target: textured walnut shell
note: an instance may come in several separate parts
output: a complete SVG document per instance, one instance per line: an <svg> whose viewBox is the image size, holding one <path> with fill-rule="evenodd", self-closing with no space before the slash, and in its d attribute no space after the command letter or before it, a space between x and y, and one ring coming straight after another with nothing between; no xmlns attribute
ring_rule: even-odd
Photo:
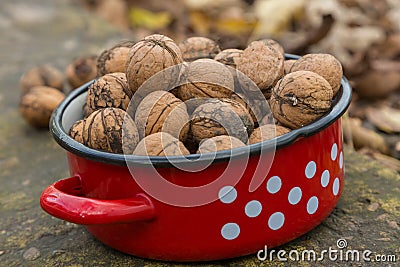
<svg viewBox="0 0 400 267"><path fill-rule="evenodd" d="M214 60L231 67L236 68L238 59L239 59L243 52L243 50L237 49L226 49L218 53L214 58Z"/></svg>
<svg viewBox="0 0 400 267"><path fill-rule="evenodd" d="M264 141L264 140L268 140L273 138L287 133L291 130L287 128L282 126L271 124L266 124L256 128L250 136L249 141L250 144L253 144Z"/></svg>
<svg viewBox="0 0 400 267"><path fill-rule="evenodd" d="M179 43L179 47L182 52L183 59L188 62L194 61L198 59L204 58L208 58L213 59L221 50L217 43L209 38L203 37L191 37Z"/></svg>
<svg viewBox="0 0 400 267"><path fill-rule="evenodd" d="M271 46L274 48L284 56L285 54L284 48L276 41L272 39L266 38L268 39L265 39L259 40L265 43L264 44Z"/></svg>
<svg viewBox="0 0 400 267"><path fill-rule="evenodd" d="M48 127L51 115L54 110L61 102L65 97L65 95L57 89L45 86L35 86L30 89L26 94L22 96L19 109L21 114L26 121L30 124L36 127L44 128Z"/></svg>
<svg viewBox="0 0 400 267"><path fill-rule="evenodd" d="M92 80L97 77L97 69L96 65L97 57L96 55L90 55L88 56L80 57L75 59L72 63L67 66L66 71L66 77L68 82L73 89L77 88L86 83Z"/></svg>
<svg viewBox="0 0 400 267"><path fill-rule="evenodd" d="M97 66L98 76L102 76L109 73L122 72L126 72L126 64L128 56L130 49L134 46L135 42L131 41L121 41L109 49L104 50L97 58Z"/></svg>
<svg viewBox="0 0 400 267"><path fill-rule="evenodd" d="M83 144L83 130L85 122L85 120L84 119L76 122L72 125L69 131L69 136L70 136L75 140L78 142Z"/></svg>
<svg viewBox="0 0 400 267"><path fill-rule="evenodd" d="M195 98L228 98L232 95L234 88L234 79L230 70L223 64L211 59L199 59L188 64L187 66L183 71L182 77L183 83L179 88L179 97L184 101Z"/></svg>
<svg viewBox="0 0 400 267"><path fill-rule="evenodd" d="M128 56L126 67L126 72L129 88L134 94L140 86L153 75L167 68L184 62L180 50L173 40L163 35L155 34L147 37L135 44L130 50Z"/></svg>
<svg viewBox="0 0 400 267"><path fill-rule="evenodd" d="M226 135L219 135L221 136L217 136L207 139L203 140L200 144L197 153L198 153L202 154L214 152L222 150L228 150L239 147L245 146L245 144L240 140L234 137Z"/></svg>
<svg viewBox="0 0 400 267"><path fill-rule="evenodd" d="M237 69L246 75L252 80L253 80L260 89L265 95L267 99L269 98L271 89L276 83L283 75L284 67L284 56L276 49L273 46L262 41L254 41L245 49L237 64Z"/></svg>
<svg viewBox="0 0 400 267"><path fill-rule="evenodd" d="M285 60L284 63L284 73L285 75L291 72L291 69L294 64L297 60L293 59L288 59L290 60Z"/></svg>
<svg viewBox="0 0 400 267"><path fill-rule="evenodd" d="M22 91L22 95L27 93L32 87L39 86L45 86L54 88L62 91L64 86L63 81L63 75L58 69L48 64L35 67L23 74L20 81L20 86Z"/></svg>
<svg viewBox="0 0 400 267"><path fill-rule="evenodd" d="M124 153L129 154L133 152L139 140L139 136L135 122L128 116L124 110L116 108L106 108L97 110L90 114L90 116L84 120L83 127L83 139L82 137L83 144L94 149L100 150L113 153Z"/></svg>
<svg viewBox="0 0 400 267"><path fill-rule="evenodd" d="M228 135L233 136L241 140L242 142L247 143L249 134L251 133L254 127L254 123L249 113L245 107L236 101L229 99L211 99L195 109L191 117L191 133L194 139L198 142L204 139L222 135Z"/></svg>
<svg viewBox="0 0 400 267"><path fill-rule="evenodd" d="M306 71L296 71L288 74L281 79L276 85L272 92L270 103L271 109L275 118L284 126L293 129L299 128L312 122L324 115L331 107L333 95L333 91L329 83L322 77L314 72Z"/></svg>
<svg viewBox="0 0 400 267"><path fill-rule="evenodd" d="M172 94L165 91L154 91L145 97L139 104L136 110L135 116L135 120L137 124L140 136L142 137L150 135L161 131L166 132L177 138L180 140L184 140L188 132L189 128L188 121L189 123L189 116L187 112L186 105Z"/></svg>
<svg viewBox="0 0 400 267"><path fill-rule="evenodd" d="M268 102L264 99L258 99L252 98L248 96L247 97L242 93L235 93L231 95L231 99L232 99L238 102L244 107L247 109L252 118L253 122L258 122L257 116L260 120L265 116L266 112L270 112L270 111ZM267 103L262 103L262 101L266 102Z"/></svg>
<svg viewBox="0 0 400 267"><path fill-rule="evenodd" d="M101 108L112 107L118 108L126 110L130 102L132 96L131 92L128 88L126 77L125 73L111 73L105 75L101 77L89 86L86 101L87 107L86 105L87 113L89 114L96 110Z"/></svg>
<svg viewBox="0 0 400 267"><path fill-rule="evenodd" d="M291 72L300 71L300 70L311 71L316 73L323 77L331 86L333 90L333 94L336 95L340 87L343 74L342 64L333 56L329 54L307 54L302 57L295 62L291 68Z"/></svg>
<svg viewBox="0 0 400 267"><path fill-rule="evenodd" d="M133 153L133 154L137 155L148 156L179 156L191 154L186 148L183 143L176 138L169 134L164 132L158 132L145 137L139 143Z"/></svg>

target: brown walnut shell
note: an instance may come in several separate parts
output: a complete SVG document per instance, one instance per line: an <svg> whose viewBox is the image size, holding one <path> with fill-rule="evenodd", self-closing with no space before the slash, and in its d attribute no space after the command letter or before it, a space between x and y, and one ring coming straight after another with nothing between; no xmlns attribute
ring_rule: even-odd
<svg viewBox="0 0 400 267"><path fill-rule="evenodd" d="M85 120L83 119L74 123L71 127L69 131L69 136L70 136L75 140L78 142L83 144L83 130L85 122Z"/></svg>
<svg viewBox="0 0 400 267"><path fill-rule="evenodd" d="M217 43L209 38L203 37L190 37L180 43L179 42L179 47L182 52L183 59L188 62L194 61L198 59L204 58L208 58L213 59L221 50Z"/></svg>
<svg viewBox="0 0 400 267"><path fill-rule="evenodd" d="M284 63L284 73L285 75L291 72L291 69L294 64L297 60L293 59L288 59L290 60L285 60Z"/></svg>
<svg viewBox="0 0 400 267"><path fill-rule="evenodd" d="M102 76L109 73L122 72L126 72L126 64L128 57L129 52L131 48L136 44L132 41L121 41L109 49L104 50L97 58L97 66L98 76Z"/></svg>
<svg viewBox="0 0 400 267"><path fill-rule="evenodd" d="M275 118L284 126L293 129L299 128L312 122L319 118L329 111L331 107L333 95L333 91L329 83L322 77L314 72L306 71L299 71L289 73L280 80L278 82L272 92L270 103L271 109Z"/></svg>
<svg viewBox="0 0 400 267"><path fill-rule="evenodd" d="M262 141L271 139L278 136L285 134L291 131L291 130L285 127L277 125L271 124L266 124L256 128L250 136L249 141L250 144L254 144Z"/></svg>
<svg viewBox="0 0 400 267"><path fill-rule="evenodd" d="M243 50L237 49L226 49L224 50L223 50L214 57L214 61L215 60L222 63L223 64L229 66L233 68L236 68L238 59L239 59L243 52Z"/></svg>
<svg viewBox="0 0 400 267"><path fill-rule="evenodd" d="M87 56L81 57L75 59L72 63L67 66L66 71L66 77L69 84L71 85L72 89L75 89L97 77L97 69L96 65L97 57L96 55L91 55Z"/></svg>
<svg viewBox="0 0 400 267"><path fill-rule="evenodd" d="M49 64L38 66L31 69L24 73L20 81L20 86L22 91L22 95L27 93L32 87L39 86L45 86L54 88L62 91L64 86L63 81L64 81L63 74L56 68Z"/></svg>
<svg viewBox="0 0 400 267"><path fill-rule="evenodd" d="M259 40L265 43L266 45L270 45L271 46L281 53L284 57L285 53L284 48L276 41L272 39L266 38L268 39L265 39Z"/></svg>
<svg viewBox="0 0 400 267"><path fill-rule="evenodd" d="M260 89L268 100L272 88L276 83L283 75L284 67L284 57L281 52L280 52L270 44L266 44L265 42L261 41L254 41L245 49L242 55L238 61L237 69L254 81L255 83Z"/></svg>
<svg viewBox="0 0 400 267"><path fill-rule="evenodd" d="M291 69L291 72L300 71L300 70L311 71L316 73L323 77L331 86L333 90L333 94L336 95L340 87L343 74L342 64L333 56L329 54L308 54L303 56L294 63Z"/></svg>
<svg viewBox="0 0 400 267"><path fill-rule="evenodd" d="M209 99L208 101L195 109L191 117L191 133L194 139L198 142L204 139L222 135L229 135L240 139L243 143L247 143L249 134L251 133L254 127L254 123L249 113L245 107L236 101L229 99Z"/></svg>
<svg viewBox="0 0 400 267"><path fill-rule="evenodd" d="M156 73L172 66L183 63L182 55L180 50L173 40L163 35L155 34L147 37L137 43L130 49L126 65L126 74L130 91L134 94L142 84Z"/></svg>
<svg viewBox="0 0 400 267"><path fill-rule="evenodd" d="M86 101L86 113L89 114L98 109L109 107L113 107L122 109L126 110L130 102L132 96L131 92L128 88L126 77L125 73L111 73L105 75L101 77L93 83L89 85L88 90Z"/></svg>
<svg viewBox="0 0 400 267"><path fill-rule="evenodd" d="M133 153L133 154L137 155L148 156L179 156L191 154L186 148L183 143L176 138L169 134L164 132L159 132L147 136L140 141L137 146Z"/></svg>
<svg viewBox="0 0 400 267"><path fill-rule="evenodd" d="M223 64L211 59L199 59L188 64L186 68L183 71L182 77L183 83L179 88L179 97L184 101L186 101L195 98L228 98L232 95L234 88L234 79L230 70Z"/></svg>
<svg viewBox="0 0 400 267"><path fill-rule="evenodd" d="M135 116L135 120L137 124L140 136L143 137L162 131L170 134L180 140L184 140L189 130L189 116L187 112L186 105L179 99L175 97L172 93L164 91L154 91L145 97L139 104L136 110Z"/></svg>
<svg viewBox="0 0 400 267"><path fill-rule="evenodd" d="M89 117L84 120L82 133L83 132L82 138L83 144L94 149L100 150L108 152L123 154L121 153L131 154L139 141L139 136L135 122L132 119L124 110L117 108L104 108L95 111L89 115ZM74 124L74 131L78 127ZM79 141L79 138L75 140Z"/></svg>
<svg viewBox="0 0 400 267"><path fill-rule="evenodd" d="M49 126L50 117L52 113L65 97L65 95L57 89L45 86L35 86L30 89L26 94L21 97L19 110L21 114L26 121L33 126L41 128L45 128Z"/></svg>
<svg viewBox="0 0 400 267"><path fill-rule="evenodd" d="M222 150L228 150L239 147L245 146L245 144L240 140L234 137L226 135L219 135L221 136L216 136L208 139L202 140L202 141L199 146L197 153L203 154L208 153L214 152Z"/></svg>

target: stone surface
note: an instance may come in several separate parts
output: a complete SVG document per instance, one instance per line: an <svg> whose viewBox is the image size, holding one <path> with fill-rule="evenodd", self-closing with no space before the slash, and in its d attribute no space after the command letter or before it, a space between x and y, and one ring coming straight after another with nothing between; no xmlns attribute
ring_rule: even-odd
<svg viewBox="0 0 400 267"><path fill-rule="evenodd" d="M0 6L0 32L2 36L0 46L0 174L0 266L155 266L170 266L169 263L147 260L123 254L107 247L96 240L83 227L53 218L41 210L39 203L40 192L48 185L61 178L68 177L68 169L64 151L55 143L48 132L36 130L26 124L18 113L19 90L18 81L23 72L37 64L50 62L62 69L77 55L89 53L97 53L124 37L114 29L67 0L52 1L48 0L2 0ZM400 178L398 174L361 155L347 149L345 154L346 168L346 177L344 191L339 203L331 215L319 226L307 234L279 248L288 251L294 249L300 252L306 249L314 249L319 252L330 247L336 249L336 240L343 238L347 240L349 248L361 250L370 249L374 254L397 254L397 265L400 261ZM274 261L258 261L256 254L244 257L216 262L198 264L200 266L283 266L291 264L305 266L359 266L363 263L337 261L309 262L279 262L275 257ZM40 252L40 256L32 261L24 259L24 253L34 247ZM194 264L178 264L175 266L193 266ZM382 266L382 262L368 265Z"/></svg>

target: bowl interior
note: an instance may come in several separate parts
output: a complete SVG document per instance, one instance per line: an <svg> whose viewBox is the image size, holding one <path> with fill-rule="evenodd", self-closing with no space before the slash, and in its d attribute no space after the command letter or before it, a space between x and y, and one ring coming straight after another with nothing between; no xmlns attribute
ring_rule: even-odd
<svg viewBox="0 0 400 267"><path fill-rule="evenodd" d="M80 120L84 117L83 112L83 107L86 101L86 97L87 93L84 93L79 95L72 101L70 103L65 109L61 117L61 122L63 130L68 133L68 132L71 127L76 121Z"/></svg>

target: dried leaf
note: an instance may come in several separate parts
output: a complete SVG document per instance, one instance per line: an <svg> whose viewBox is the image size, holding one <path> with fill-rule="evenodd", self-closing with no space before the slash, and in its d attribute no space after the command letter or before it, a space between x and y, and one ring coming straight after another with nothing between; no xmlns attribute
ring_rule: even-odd
<svg viewBox="0 0 400 267"><path fill-rule="evenodd" d="M400 76L398 71L383 71L370 69L370 70L352 79L355 85L354 84L354 89L360 97L369 98L379 98L386 97L400 87Z"/></svg>
<svg viewBox="0 0 400 267"><path fill-rule="evenodd" d="M378 152L372 151L368 149L362 149L360 152L371 157L372 158L378 161L390 169L400 172L400 160L394 158L386 155L384 155Z"/></svg>
<svg viewBox="0 0 400 267"><path fill-rule="evenodd" d="M133 27L143 27L152 30L162 29L166 27L171 23L172 19L170 14L166 12L153 12L145 9L133 7L129 9L129 16L130 22Z"/></svg>
<svg viewBox="0 0 400 267"><path fill-rule="evenodd" d="M367 109L366 114L368 120L378 128L378 129L387 133L399 133L400 131L400 110L395 109L388 107L383 107L381 108L371 108Z"/></svg>

